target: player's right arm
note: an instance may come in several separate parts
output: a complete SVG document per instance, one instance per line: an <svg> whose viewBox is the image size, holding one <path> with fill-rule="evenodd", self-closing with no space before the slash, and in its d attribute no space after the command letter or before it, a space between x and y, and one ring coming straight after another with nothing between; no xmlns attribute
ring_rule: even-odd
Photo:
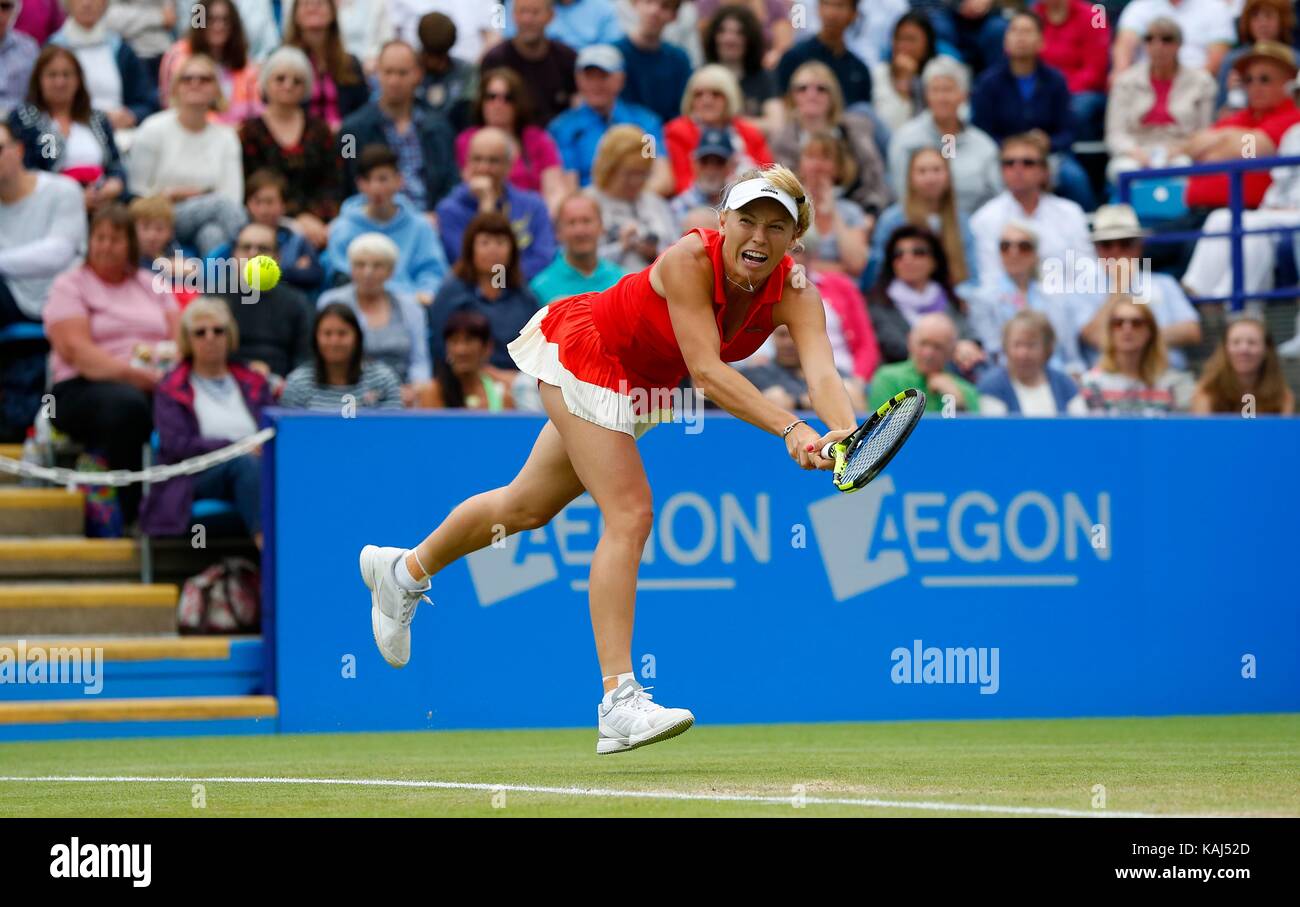
<svg viewBox="0 0 1300 907"><path fill-rule="evenodd" d="M698 240L675 243L664 255L657 266L677 342L696 388L715 404L733 415L777 436L799 417L762 394L744 375L720 358L721 341L712 305L713 275L712 266ZM801 424L786 437L787 449L797 445L791 454L805 468L814 468L817 464L798 442L807 434L815 441L817 432Z"/></svg>

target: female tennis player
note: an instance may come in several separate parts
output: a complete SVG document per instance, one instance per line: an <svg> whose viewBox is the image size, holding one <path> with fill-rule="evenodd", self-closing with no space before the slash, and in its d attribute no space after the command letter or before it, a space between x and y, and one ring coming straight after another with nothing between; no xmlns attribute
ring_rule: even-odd
<svg viewBox="0 0 1300 907"><path fill-rule="evenodd" d="M631 652L638 567L654 518L651 491L635 440L660 417L644 401L665 400L689 372L696 388L723 409L782 439L791 458L803 469L830 469L825 446L851 434L856 426L852 403L835 368L820 293L794 269L786 251L807 231L814 212L796 175L780 165L746 172L726 191L718 230L696 230L683 236L648 268L625 277L606 291L561 299L540 309L508 348L520 370L536 379L548 419L522 469L508 485L476 495L463 502L415 549L366 546L359 557L362 576L372 595L372 626L379 652L394 667L405 666L410 654L410 622L434 574L499 537L544 526L584 490L592 496L605 522L590 566L590 614L606 693L598 707L597 754L620 753L679 735L694 723L691 711L658 705L633 677ZM799 352L813 407L831 431L823 436L794 414L768 399L728 363L751 356L781 324L787 325Z"/></svg>

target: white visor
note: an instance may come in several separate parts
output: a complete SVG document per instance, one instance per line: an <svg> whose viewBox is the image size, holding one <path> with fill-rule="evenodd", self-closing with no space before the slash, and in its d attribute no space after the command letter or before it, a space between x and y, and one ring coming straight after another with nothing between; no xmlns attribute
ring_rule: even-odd
<svg viewBox="0 0 1300 907"><path fill-rule="evenodd" d="M727 210L737 210L760 198L770 198L780 203L797 223L799 218L798 209L799 202L788 193L779 188L765 178L755 178L740 183L734 186L728 195L723 207Z"/></svg>

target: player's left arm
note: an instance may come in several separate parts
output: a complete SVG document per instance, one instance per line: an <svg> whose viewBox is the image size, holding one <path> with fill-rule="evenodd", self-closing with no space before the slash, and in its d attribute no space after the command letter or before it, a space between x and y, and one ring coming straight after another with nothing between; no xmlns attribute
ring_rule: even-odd
<svg viewBox="0 0 1300 907"><path fill-rule="evenodd" d="M779 302L773 308L773 325L786 324L796 347L813 408L830 431L818 441L818 448L847 436L856 428L856 417L848 391L834 363L833 351L827 334L825 313L819 291L813 286L795 287L792 275Z"/></svg>

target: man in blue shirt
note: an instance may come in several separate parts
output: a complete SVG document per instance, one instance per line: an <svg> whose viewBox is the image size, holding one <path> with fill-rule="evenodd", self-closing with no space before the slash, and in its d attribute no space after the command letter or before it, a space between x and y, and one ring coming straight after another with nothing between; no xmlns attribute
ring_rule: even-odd
<svg viewBox="0 0 1300 907"><path fill-rule="evenodd" d="M591 179L591 171L597 148L606 131L613 125L629 124L637 126L652 139L656 162L650 185L653 191L664 185L673 186L674 178L668 163L660 118L646 108L623 101L619 96L625 82L622 56L616 48L608 45L596 45L579 52L575 75L581 103L554 119L547 128L560 150L565 169L576 173L581 187L589 186Z"/></svg>
<svg viewBox="0 0 1300 907"><path fill-rule="evenodd" d="M599 292L616 283L625 273L617 264L598 257L597 250L603 231L601 211L597 201L586 193L578 192L567 197L557 209L556 228L561 250L553 262L532 280L530 287L542 304L587 292Z"/></svg>
<svg viewBox="0 0 1300 907"><path fill-rule="evenodd" d="M662 41L662 33L676 18L681 0L632 0L637 22L636 30L615 44L623 56L625 71L625 84L620 96L624 102L645 106L666 122L680 115L683 96L692 71L691 60L681 47Z"/></svg>
<svg viewBox="0 0 1300 907"><path fill-rule="evenodd" d="M519 248L520 264L525 280L529 280L551 262L555 254L555 237L545 203L539 194L512 186L507 179L514 161L514 145L506 132L487 126L475 133L468 146L463 181L436 207L440 232L448 260L454 263L461 258L463 235L471 220L478 214L493 211L502 213L509 219Z"/></svg>
<svg viewBox="0 0 1300 907"><path fill-rule="evenodd" d="M548 0L554 10L554 17L546 30L546 37L560 42L578 51L593 44L612 44L624 36L612 0ZM511 2L507 3L506 18L508 23L505 38L514 38L515 28Z"/></svg>
<svg viewBox="0 0 1300 907"><path fill-rule="evenodd" d="M972 123L1000 143L1008 137L1038 130L1045 134L1050 142L1052 170L1056 172L1056 192L1090 211L1096 208L1095 197L1087 174L1070 152L1074 137L1071 115L1071 97L1066 79L1059 71L1041 62L1039 55L1043 42L1042 21L1032 12L1019 12L1013 16L1007 28L1004 41L1005 59L986 69L976 82L970 98Z"/></svg>
<svg viewBox="0 0 1300 907"><path fill-rule="evenodd" d="M811 60L823 62L830 67L838 79L846 106L870 102L872 97L872 85L870 72L865 62L847 48L845 41L845 33L856 18L856 4L851 0L820 0L818 8L822 26L817 34L794 45L781 57L776 70L777 81L781 94L787 93L793 72L801 65Z"/></svg>

